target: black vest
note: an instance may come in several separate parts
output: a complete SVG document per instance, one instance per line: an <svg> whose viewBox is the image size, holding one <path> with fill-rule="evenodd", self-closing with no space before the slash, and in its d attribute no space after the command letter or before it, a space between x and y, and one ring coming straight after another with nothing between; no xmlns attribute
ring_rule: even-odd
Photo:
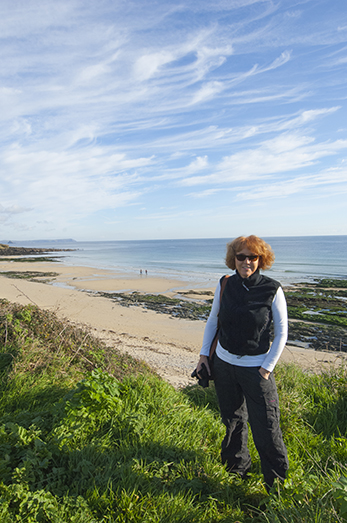
<svg viewBox="0 0 347 523"><path fill-rule="evenodd" d="M228 278L222 297L219 314L219 340L222 347L230 353L238 355L257 355L266 353L269 349L270 341L270 325L272 318L271 306L275 295L281 284L257 271L248 278L242 279L238 273Z"/></svg>

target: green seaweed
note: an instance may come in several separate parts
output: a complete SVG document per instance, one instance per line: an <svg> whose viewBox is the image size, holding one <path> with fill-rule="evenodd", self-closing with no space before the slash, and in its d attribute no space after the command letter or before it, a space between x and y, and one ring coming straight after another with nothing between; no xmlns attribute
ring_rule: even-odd
<svg viewBox="0 0 347 523"><path fill-rule="evenodd" d="M125 307L134 306L138 306L147 309L156 311L157 313L168 314L173 317L184 318L192 320L207 320L211 307L210 303L204 301L198 303L184 299L168 297L160 294L156 295L150 294L142 294L135 291L130 293L117 293L97 292L92 294L94 295L103 296L116 302ZM211 300L206 301L210 302Z"/></svg>
<svg viewBox="0 0 347 523"><path fill-rule="evenodd" d="M0 272L0 275L10 278L15 279L24 279L30 281L38 281L42 282L42 280L37 280L40 278L50 278L48 279L54 278L59 275L58 273L54 272L49 272L29 271L2 271L4 272Z"/></svg>

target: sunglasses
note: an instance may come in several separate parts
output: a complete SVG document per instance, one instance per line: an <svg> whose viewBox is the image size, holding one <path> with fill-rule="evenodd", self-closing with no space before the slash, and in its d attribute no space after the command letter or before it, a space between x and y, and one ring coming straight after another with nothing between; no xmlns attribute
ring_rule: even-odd
<svg viewBox="0 0 347 523"><path fill-rule="evenodd" d="M237 260L243 262L241 261L245 261L247 259L251 261L255 261L258 260L259 256L260 255L252 254L248 255L242 254L237 254L235 255Z"/></svg>

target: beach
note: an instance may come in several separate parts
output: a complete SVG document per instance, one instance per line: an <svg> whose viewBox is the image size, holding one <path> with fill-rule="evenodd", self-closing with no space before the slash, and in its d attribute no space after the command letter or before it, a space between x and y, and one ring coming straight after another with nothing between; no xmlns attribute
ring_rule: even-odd
<svg viewBox="0 0 347 523"><path fill-rule="evenodd" d="M204 332L205 322L174 317L136 306L124 306L106 297L97 296L97 291L127 293L135 291L144 294L162 294L172 298L182 293L186 299L202 300L211 299L214 287L202 288L200 281L190 282L174 279L154 277L143 273L121 274L113 271L88 267L67 266L60 262L15 262L1 258L0 263L0 273L12 271L23 275L27 272L42 273L41 277L35 276L35 281L19 278L10 278L5 275L0 274L0 297L9 301L25 305L30 303L53 312L61 319L82 327L101 339L109 346L146 362L163 378L177 388L196 383L190 376L197 362ZM326 351L319 351L286 345L279 362L295 363L310 371L318 372L330 365L338 365L346 361L345 353L334 353ZM44 276L50 273L57 273L53 276Z"/></svg>

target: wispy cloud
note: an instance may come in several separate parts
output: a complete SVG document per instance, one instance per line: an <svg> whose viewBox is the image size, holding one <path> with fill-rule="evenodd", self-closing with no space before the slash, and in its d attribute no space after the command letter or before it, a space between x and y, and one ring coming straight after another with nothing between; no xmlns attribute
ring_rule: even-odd
<svg viewBox="0 0 347 523"><path fill-rule="evenodd" d="M207 198L221 191L221 189L218 189L215 188L211 189L207 189L200 192L189 193L188 196L191 197L200 199L201 198Z"/></svg>
<svg viewBox="0 0 347 523"><path fill-rule="evenodd" d="M260 200L262 201L270 199L284 199L292 195L309 191L319 188L330 192L331 190L336 191L335 185L339 186L338 190L344 193L347 191L347 170L344 170L337 173L325 172L316 175L308 176L298 176L293 179L291 179L255 187L247 191L238 193L235 198L242 201L251 200Z"/></svg>
<svg viewBox="0 0 347 523"><path fill-rule="evenodd" d="M26 230L35 237L67 234L87 239L91 232L114 238L113 224L123 223L129 238L139 235L139 221L146 220L148 238L152 235L158 202L171 211L165 214L168 235L201 235L199 228L205 215L212 224L214 207L228 209L230 201L254 204L262 199L279 199L290 207L294 194L310 195L312 188L325 187L326 193L346 183L341 166L346 158L347 140L344 129L346 118L346 78L343 67L346 61L347 37L347 16L345 8L331 10L328 0L317 3L312 0L219 0L215 2L186 0L177 4L166 1L154 3L147 0L85 2L77 0L15 2L3 0L0 9L0 40L2 49L0 80L0 221L6 235Z"/></svg>
<svg viewBox="0 0 347 523"><path fill-rule="evenodd" d="M321 159L347 149L347 140L338 140L334 142L316 143L313 138L305 135L285 133L263 142L256 148L245 150L223 158L221 162L214 166L214 173L201 176L187 176L179 182L184 186L191 186L205 184L227 184L234 182L271 178L276 174L296 171L314 165Z"/></svg>

